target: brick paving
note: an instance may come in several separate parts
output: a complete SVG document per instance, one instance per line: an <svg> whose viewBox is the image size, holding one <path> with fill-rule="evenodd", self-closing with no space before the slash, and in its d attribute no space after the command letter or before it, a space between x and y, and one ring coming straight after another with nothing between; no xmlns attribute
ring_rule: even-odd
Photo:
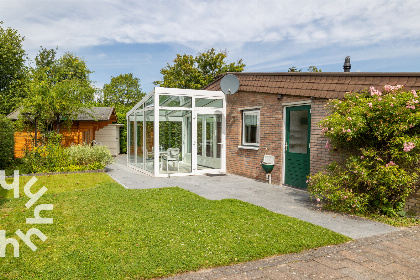
<svg viewBox="0 0 420 280"><path fill-rule="evenodd" d="M255 261L228 266L202 270L173 276L165 279L172 280L197 279L241 280L256 279L351 279L420 279L420 226L406 228L395 232L359 239L343 244L323 247L296 254L281 255Z"/></svg>

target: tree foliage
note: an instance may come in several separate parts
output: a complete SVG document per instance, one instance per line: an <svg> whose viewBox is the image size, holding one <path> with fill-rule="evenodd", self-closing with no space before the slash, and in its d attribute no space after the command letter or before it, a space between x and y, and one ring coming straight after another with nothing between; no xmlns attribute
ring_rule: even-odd
<svg viewBox="0 0 420 280"><path fill-rule="evenodd" d="M307 72L321 72L323 71L315 66L309 66L307 70ZM288 69L288 72L302 72L302 69L297 69L297 67L293 66Z"/></svg>
<svg viewBox="0 0 420 280"><path fill-rule="evenodd" d="M52 129L51 125L58 120L68 126L71 125L72 120L80 113L85 112L87 108L91 107L93 100L95 90L89 78L91 72L87 67L86 62L82 59L71 53L66 53L58 59L55 59L56 51L52 50L41 49L39 54L36 59L36 67L31 70L28 88L31 94L23 101L22 114L28 114L33 118L37 118L40 129L45 132ZM20 120L26 120L23 116ZM59 125L56 130L59 132Z"/></svg>
<svg viewBox="0 0 420 280"><path fill-rule="evenodd" d="M25 38L20 36L17 31L11 28L6 28L2 26L3 22L0 22L0 114L7 114L16 109L22 98L26 97L27 93L25 87L25 82L27 70L25 66L26 54L22 47L22 43Z"/></svg>
<svg viewBox="0 0 420 280"><path fill-rule="evenodd" d="M172 65L169 64L159 72L163 75L163 81L155 81L154 84L164 87L175 88L179 88L200 89L213 81L217 75L228 72L243 72L245 65L241 58L237 62L229 63L226 61L227 57L227 51L222 51L218 52L213 48L202 53L198 53L196 57L186 54L182 55L178 54L174 60Z"/></svg>
<svg viewBox="0 0 420 280"><path fill-rule="evenodd" d="M289 68L288 71L289 72L302 72L302 69L298 69L294 66L293 66Z"/></svg>
<svg viewBox="0 0 420 280"><path fill-rule="evenodd" d="M40 69L46 67L52 67L55 61L58 48L54 49L48 49L41 47L41 49L35 59L36 68Z"/></svg>
<svg viewBox="0 0 420 280"><path fill-rule="evenodd" d="M143 98L145 94L141 88L140 79L136 77L131 73L127 74L121 74L116 77L111 77L110 83L104 85L102 92L103 94L102 101L102 105L107 106L113 106L116 111L118 122L120 124L125 124L120 130L120 153L127 153L127 128L126 113L137 103Z"/></svg>
<svg viewBox="0 0 420 280"><path fill-rule="evenodd" d="M14 129L12 124L10 120L5 117L5 116L0 114L0 169L5 168L9 162L13 159L14 151Z"/></svg>
<svg viewBox="0 0 420 280"><path fill-rule="evenodd" d="M321 72L323 71L315 66L309 66L307 70L307 72Z"/></svg>
<svg viewBox="0 0 420 280"><path fill-rule="evenodd" d="M131 73L126 74L121 74L116 77L111 77L111 82L104 85L103 90L103 104L106 106L114 106L118 105L129 106L133 106L143 98L144 94L140 86L140 79L136 77Z"/></svg>
<svg viewBox="0 0 420 280"><path fill-rule="evenodd" d="M350 155L342 162L331 164L327 171L313 175L309 181L309 187L312 194L319 199L324 199L328 207L335 210L363 213L367 212L390 215L403 214L402 209L408 196L414 189L419 176L420 150L420 99L416 91L404 91L402 86L385 86L382 92L371 87L369 92L361 93L350 93L346 95L344 100L330 100L328 107L332 113L320 123L323 132L328 139L327 148L337 148L342 151L346 151Z"/></svg>

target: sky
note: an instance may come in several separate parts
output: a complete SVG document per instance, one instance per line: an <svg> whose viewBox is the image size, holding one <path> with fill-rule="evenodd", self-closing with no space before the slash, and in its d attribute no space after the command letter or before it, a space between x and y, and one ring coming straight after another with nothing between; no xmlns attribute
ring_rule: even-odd
<svg viewBox="0 0 420 280"><path fill-rule="evenodd" d="M177 54L188 54L193 55L211 48L228 52L228 62L234 62L241 58L246 65L245 72L285 72L292 66L305 70L313 64L325 72L342 72L345 56L351 56L352 72L420 72L420 0L261 0L257 1L245 0L174 0L170 1L156 0L151 1L139 0L0 0L0 19L5 27L11 27L25 38L23 46L29 57L33 61L41 46L48 49L57 47L60 56L65 52L71 52L84 59L92 73L91 78L98 88L110 82L111 78L121 74L132 73L140 79L142 90L147 93L154 89L153 81L163 79L160 70L173 62Z"/></svg>

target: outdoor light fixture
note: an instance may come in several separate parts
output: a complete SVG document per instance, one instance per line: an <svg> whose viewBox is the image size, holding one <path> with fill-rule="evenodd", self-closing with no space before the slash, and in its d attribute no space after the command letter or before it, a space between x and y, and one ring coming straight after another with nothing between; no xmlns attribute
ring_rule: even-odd
<svg viewBox="0 0 420 280"><path fill-rule="evenodd" d="M283 96L283 94L278 94L277 96L277 100L282 100Z"/></svg>

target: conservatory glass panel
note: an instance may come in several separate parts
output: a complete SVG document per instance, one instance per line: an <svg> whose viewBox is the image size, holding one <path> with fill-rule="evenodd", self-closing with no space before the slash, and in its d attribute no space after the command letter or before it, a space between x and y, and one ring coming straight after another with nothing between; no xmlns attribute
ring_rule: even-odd
<svg viewBox="0 0 420 280"><path fill-rule="evenodd" d="M221 99L214 99L200 98L196 98L195 105L197 107L206 107L219 108L223 108L223 100Z"/></svg>
<svg viewBox="0 0 420 280"><path fill-rule="evenodd" d="M204 153L205 144L204 146L203 143L203 118L199 117L201 118L197 118L197 154L198 156L202 156Z"/></svg>
<svg viewBox="0 0 420 280"><path fill-rule="evenodd" d="M178 107L191 108L192 106L192 99L191 97L183 96L160 95L159 98L159 106L164 107Z"/></svg>
<svg viewBox="0 0 420 280"><path fill-rule="evenodd" d="M152 173L154 172L154 110L144 111L145 119L146 140L145 143L145 167L144 169Z"/></svg>
<svg viewBox="0 0 420 280"><path fill-rule="evenodd" d="M222 114L198 114L197 117L197 169L217 169L221 168L221 148L222 142Z"/></svg>
<svg viewBox="0 0 420 280"><path fill-rule="evenodd" d="M143 163L144 159L143 152L143 112L141 111L136 113L137 129L136 133L137 139L136 143L137 147L137 161L136 166L143 169Z"/></svg>
<svg viewBox="0 0 420 280"><path fill-rule="evenodd" d="M161 174L176 173L192 173L191 158L191 149L189 148L191 145L191 111L175 110L159 110L159 154L160 172Z"/></svg>
<svg viewBox="0 0 420 280"><path fill-rule="evenodd" d="M154 105L154 96L152 96L154 95L150 96L148 100L146 101L144 105L146 107L144 108L149 107L155 106Z"/></svg>
<svg viewBox="0 0 420 280"><path fill-rule="evenodd" d="M134 115L131 115L130 114L128 122L129 121L128 127L129 125L128 132L128 145L129 163L131 164L135 164L135 119Z"/></svg>

